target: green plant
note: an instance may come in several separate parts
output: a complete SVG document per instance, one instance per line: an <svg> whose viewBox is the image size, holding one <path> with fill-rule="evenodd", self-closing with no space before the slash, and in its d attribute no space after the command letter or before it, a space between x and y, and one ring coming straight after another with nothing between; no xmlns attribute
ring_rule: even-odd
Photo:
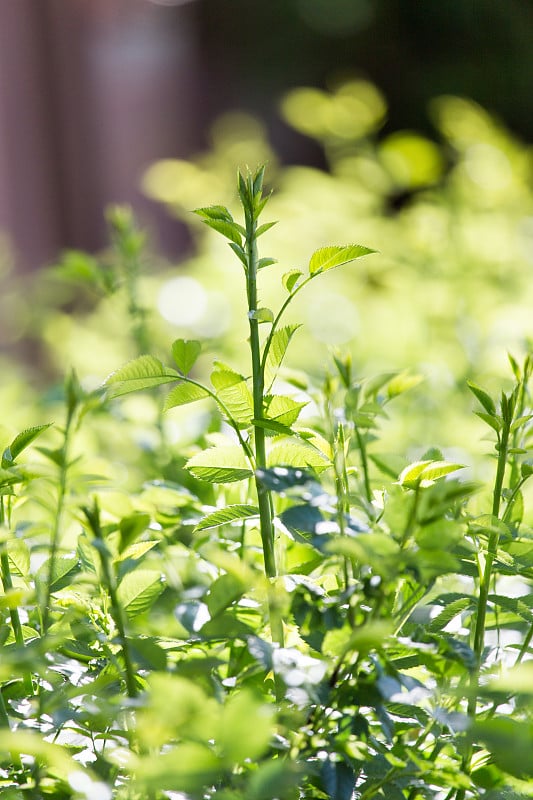
<svg viewBox="0 0 533 800"><path fill-rule="evenodd" d="M481 410L475 413L496 439L493 459L478 479L464 478L463 461L432 446L408 454L384 449L384 431L392 415L407 420L405 396L416 397L422 376L403 371L362 377L350 352L333 351L320 378L285 367L299 326L283 316L301 291L323 273L372 251L356 245L320 248L311 257L307 272L292 269L282 276L283 299L275 313L258 302L260 281L276 270L272 259L259 257L257 241L272 225L258 220L266 202L262 169L239 176L238 193L244 225L224 206L202 207L196 214L225 238L243 267L248 341L240 370L216 359L209 384L203 377L204 343L181 337L172 344L173 368L144 352L110 375L102 392L85 390L72 372L65 382L61 427L38 424L15 435L3 431L0 477L0 788L6 799L201 800L475 800L518 799L531 795L533 594L531 505L532 358L511 359L512 378L495 402L491 391L469 383ZM162 414L152 413L153 453L130 456L131 419L119 409L132 392L172 384L161 405L170 416L201 408L203 423L180 453L162 440ZM114 226L130 258L143 241L132 219L118 215ZM129 298L135 353L148 342L145 316L134 293ZM136 471L122 480L113 464L124 452ZM113 428L117 433L98 462L94 453Z"/></svg>

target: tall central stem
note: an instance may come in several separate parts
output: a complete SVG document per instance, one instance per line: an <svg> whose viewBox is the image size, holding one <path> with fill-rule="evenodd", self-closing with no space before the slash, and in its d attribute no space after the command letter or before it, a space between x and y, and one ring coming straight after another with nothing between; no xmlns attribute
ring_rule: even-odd
<svg viewBox="0 0 533 800"><path fill-rule="evenodd" d="M259 334L259 322L257 318L257 265L256 222L252 210L246 216L246 244L248 268L247 273L248 313L250 329L250 341L252 368L254 420L263 420L264 379L261 363L261 354ZM267 489L256 476L255 480L256 486L260 519L260 527L266 575L271 579L277 575L274 547L274 538L270 500ZM265 432L261 426L256 424L254 428L256 463L257 469L264 469L266 465Z"/></svg>

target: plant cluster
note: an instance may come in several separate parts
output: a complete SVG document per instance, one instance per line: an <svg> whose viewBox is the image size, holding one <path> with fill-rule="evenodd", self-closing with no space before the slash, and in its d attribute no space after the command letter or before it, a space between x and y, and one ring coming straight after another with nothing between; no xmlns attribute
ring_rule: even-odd
<svg viewBox="0 0 533 800"><path fill-rule="evenodd" d="M494 472L490 488L462 477L462 465L449 460L434 446L414 462L379 451L380 428L397 396L414 389L420 377L397 371L362 379L348 355L335 350L319 382L283 367L285 353L300 327L283 319L293 299L327 272L374 253L361 245L321 247L311 256L307 271L292 269L282 276L283 301L275 312L259 303L259 284L275 261L259 255L258 240L275 223L260 220L266 201L262 169L237 176L242 223L223 205L202 207L196 212L206 225L224 237L243 269L248 332L243 370L216 359L208 380L202 379L203 341L179 338L171 346L173 365L150 353L147 313L138 300L137 282L144 242L128 212L115 208L110 217L115 247L122 261L136 357L111 373L102 389L86 390L73 372L65 381L62 425L43 421L4 441L0 472L0 785L7 800L23 798L221 800L426 800L531 797L533 755L531 641L533 637L533 533L527 513L532 411L529 391L533 360L510 360L514 383L496 399L474 382L469 385L494 444ZM159 400L163 411L199 406L204 421L183 452L176 452L160 413L151 418L151 461L142 452L131 476L120 479L121 440L135 435L121 406L140 390L164 391ZM99 427L109 437L107 471L87 449L96 443L86 432Z"/></svg>

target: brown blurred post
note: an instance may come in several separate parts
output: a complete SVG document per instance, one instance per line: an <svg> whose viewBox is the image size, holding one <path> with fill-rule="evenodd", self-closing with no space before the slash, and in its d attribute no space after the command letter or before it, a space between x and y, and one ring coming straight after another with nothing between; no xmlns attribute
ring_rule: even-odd
<svg viewBox="0 0 533 800"><path fill-rule="evenodd" d="M160 157L185 156L194 150L198 90L194 3L167 7L139 0L0 0L0 230L7 230L14 243L19 262L25 269L37 266L54 257L62 246L96 250L105 243L103 209L108 202L129 202L175 251L181 244L179 226L166 223L163 212L143 198L139 190L139 178L148 164Z"/></svg>

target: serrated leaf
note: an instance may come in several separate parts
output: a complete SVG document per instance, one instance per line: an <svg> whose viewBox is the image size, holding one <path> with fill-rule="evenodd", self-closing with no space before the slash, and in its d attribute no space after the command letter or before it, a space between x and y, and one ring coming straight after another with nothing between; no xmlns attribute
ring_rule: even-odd
<svg viewBox="0 0 533 800"><path fill-rule="evenodd" d="M44 431L48 429L53 423L31 427L19 433L5 449L2 456L1 465L1 469L8 469L14 462L20 453L36 438Z"/></svg>
<svg viewBox="0 0 533 800"><path fill-rule="evenodd" d="M23 578L27 578L29 574L30 564L30 553L28 545L24 540L12 538L7 543L7 550L12 574L21 576Z"/></svg>
<svg viewBox="0 0 533 800"><path fill-rule="evenodd" d="M288 439L280 443L275 445L270 451L267 457L268 467L281 466L285 466L303 469L310 468L320 472L330 466L328 461L320 452L310 445L292 439Z"/></svg>
<svg viewBox="0 0 533 800"><path fill-rule="evenodd" d="M264 398L265 404L265 415L268 420L282 425L289 428L297 421L301 411L307 404L306 402L300 403L288 396L282 395L268 395Z"/></svg>
<svg viewBox="0 0 533 800"><path fill-rule="evenodd" d="M192 212L205 219L218 220L229 222L234 222L233 218L229 210L225 206L219 205L211 205L213 206L197 208Z"/></svg>
<svg viewBox="0 0 533 800"><path fill-rule="evenodd" d="M435 617L431 621L429 625L429 631L434 632L440 631L454 619L457 615L470 608L474 607L474 601L472 597L464 596L450 603Z"/></svg>
<svg viewBox="0 0 533 800"><path fill-rule="evenodd" d="M239 520L250 519L258 516L259 510L256 506L244 504L235 504L219 509L203 517L193 530L200 531L210 529Z"/></svg>
<svg viewBox="0 0 533 800"><path fill-rule="evenodd" d="M176 339L172 345L172 354L175 362L179 370L185 375L189 373L200 354L201 350L201 343L196 340L192 340Z"/></svg>
<svg viewBox="0 0 533 800"><path fill-rule="evenodd" d="M467 381L468 387L488 413L492 416L495 416L496 410L495 403L487 392L472 381Z"/></svg>
<svg viewBox="0 0 533 800"><path fill-rule="evenodd" d="M309 274L314 275L320 273L341 265L349 263L367 254L375 253L376 251L364 246L354 244L354 245L324 247L317 250L312 256L309 263Z"/></svg>
<svg viewBox="0 0 533 800"><path fill-rule="evenodd" d="M210 377L213 385L217 392L217 396L224 404L233 418L239 423L248 424L253 416L253 398L249 388L244 377L221 363L218 362Z"/></svg>
<svg viewBox="0 0 533 800"><path fill-rule="evenodd" d="M163 408L165 412L173 408L200 400L210 396L208 391L199 385L187 382L182 382L172 389L166 397Z"/></svg>
<svg viewBox="0 0 533 800"><path fill-rule="evenodd" d="M50 567L50 559L47 559L40 567L36 575L36 581L42 585L47 582L51 591L58 591L69 584L73 575L79 570L79 561L77 557L65 555L61 555L54 558L53 568L51 576L49 575Z"/></svg>
<svg viewBox="0 0 533 800"><path fill-rule="evenodd" d="M111 374L103 384L110 389L109 394L114 397L178 380L180 376L176 370L164 366L160 360L150 355L143 355L131 361Z"/></svg>
<svg viewBox="0 0 533 800"><path fill-rule="evenodd" d="M303 273L300 270L294 269L285 273L282 277L282 284L290 294L291 293Z"/></svg>
<svg viewBox="0 0 533 800"><path fill-rule="evenodd" d="M489 594L489 600L496 605L505 610L515 614L530 625L533 623L533 613L523 601L520 596L516 597L509 597L497 594Z"/></svg>
<svg viewBox="0 0 533 800"><path fill-rule="evenodd" d="M151 607L164 588L161 578L161 573L157 570L140 568L132 571L125 574L117 588L117 594L119 602L129 616L133 617L146 611Z"/></svg>
<svg viewBox="0 0 533 800"><path fill-rule="evenodd" d="M135 542L126 547L115 560L116 564L129 559L136 560L140 558L159 544L158 540L151 540L149 541Z"/></svg>
<svg viewBox="0 0 533 800"><path fill-rule="evenodd" d="M302 325L296 324L292 324L281 328L275 331L271 338L268 353L265 362L264 379L266 390L268 391L276 377L279 369L284 358L289 344L294 334Z"/></svg>
<svg viewBox="0 0 533 800"><path fill-rule="evenodd" d="M228 483L242 480L251 476L253 473L240 446L215 446L197 454L187 461L186 467L196 478L212 483Z"/></svg>

